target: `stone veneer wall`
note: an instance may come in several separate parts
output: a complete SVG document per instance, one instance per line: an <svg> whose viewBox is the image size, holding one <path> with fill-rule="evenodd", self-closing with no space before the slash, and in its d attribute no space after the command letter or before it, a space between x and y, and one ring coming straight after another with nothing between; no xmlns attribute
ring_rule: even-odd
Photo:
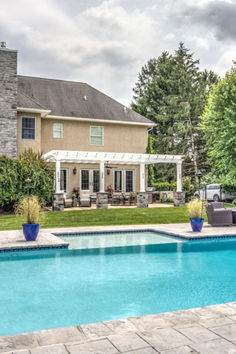
<svg viewBox="0 0 236 354"><path fill-rule="evenodd" d="M137 208L147 208L149 204L148 201L148 193L146 192L138 192L137 195Z"/></svg>
<svg viewBox="0 0 236 354"><path fill-rule="evenodd" d="M10 50L5 48L0 48L0 155L5 155L11 157L16 158L17 154L17 89L17 51Z"/></svg>

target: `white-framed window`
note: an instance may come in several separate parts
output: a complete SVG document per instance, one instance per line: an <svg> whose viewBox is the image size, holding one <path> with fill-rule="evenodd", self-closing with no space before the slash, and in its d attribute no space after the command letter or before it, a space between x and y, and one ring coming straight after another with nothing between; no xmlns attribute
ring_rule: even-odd
<svg viewBox="0 0 236 354"><path fill-rule="evenodd" d="M125 191L128 192L134 192L134 171L132 170L126 170L125 173Z"/></svg>
<svg viewBox="0 0 236 354"><path fill-rule="evenodd" d="M31 140L35 140L35 118L33 117L22 117L21 122L21 137L22 139Z"/></svg>
<svg viewBox="0 0 236 354"><path fill-rule="evenodd" d="M63 138L63 124L61 123L54 123L53 126L53 138Z"/></svg>
<svg viewBox="0 0 236 354"><path fill-rule="evenodd" d="M118 170L114 170L114 190L117 192L123 191L124 192L134 192L135 190L136 179L135 176L135 170L128 170L124 169L120 170L116 169Z"/></svg>
<svg viewBox="0 0 236 354"><path fill-rule="evenodd" d="M90 143L91 145L102 146L104 145L104 127L102 126L90 126Z"/></svg>
<svg viewBox="0 0 236 354"><path fill-rule="evenodd" d="M65 192L64 193L68 194L69 190L69 172L68 168L62 168L60 171L60 189Z"/></svg>
<svg viewBox="0 0 236 354"><path fill-rule="evenodd" d="M121 170L115 170L114 173L114 190L117 192L122 192L123 190L123 171Z"/></svg>

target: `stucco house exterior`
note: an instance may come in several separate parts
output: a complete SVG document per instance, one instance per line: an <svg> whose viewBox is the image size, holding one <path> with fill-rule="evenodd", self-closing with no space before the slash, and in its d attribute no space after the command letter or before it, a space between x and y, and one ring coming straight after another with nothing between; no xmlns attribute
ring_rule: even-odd
<svg viewBox="0 0 236 354"><path fill-rule="evenodd" d="M75 187L88 190L92 193L103 192L110 186L116 191L131 192L145 192L147 184L147 165L151 163L176 163L178 191L181 192L181 174L182 156L148 155L146 151L149 130L155 125L149 120L85 83L34 77L17 75L17 51L8 49L3 41L0 48L0 153L15 158L26 149L31 148L36 152L42 152L47 160L55 163L56 169L56 180L55 187L57 192L63 190L69 197Z"/></svg>

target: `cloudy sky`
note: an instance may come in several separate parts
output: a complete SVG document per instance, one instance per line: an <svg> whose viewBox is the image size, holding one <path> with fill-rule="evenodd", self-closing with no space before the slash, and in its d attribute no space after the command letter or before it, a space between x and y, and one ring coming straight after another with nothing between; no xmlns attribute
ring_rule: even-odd
<svg viewBox="0 0 236 354"><path fill-rule="evenodd" d="M236 58L236 0L84 0L0 0L1 7L0 14L0 41L6 41L9 48L17 49L19 53L19 63L18 70L19 74L86 82L95 87L126 105L130 104L132 96L132 89L142 66L152 57L158 57L164 49L173 52L181 41L195 53L195 58L200 60L201 69L211 69L220 75L224 75Z"/></svg>

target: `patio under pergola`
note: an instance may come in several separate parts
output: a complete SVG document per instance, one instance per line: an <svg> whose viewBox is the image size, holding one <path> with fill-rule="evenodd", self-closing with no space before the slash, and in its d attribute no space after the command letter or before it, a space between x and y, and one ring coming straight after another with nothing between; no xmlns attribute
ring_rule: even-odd
<svg viewBox="0 0 236 354"><path fill-rule="evenodd" d="M56 180L55 187L55 192L60 194L60 175L61 163L91 164L99 164L99 192L103 194L105 187L104 183L105 169L106 165L139 165L140 169L140 190L136 192L146 192L146 181L145 166L153 164L167 163L176 164L177 176L177 192L182 192L182 166L183 156L179 155L146 154L128 153L104 152L80 151L53 150L43 155L48 162L55 163Z"/></svg>

